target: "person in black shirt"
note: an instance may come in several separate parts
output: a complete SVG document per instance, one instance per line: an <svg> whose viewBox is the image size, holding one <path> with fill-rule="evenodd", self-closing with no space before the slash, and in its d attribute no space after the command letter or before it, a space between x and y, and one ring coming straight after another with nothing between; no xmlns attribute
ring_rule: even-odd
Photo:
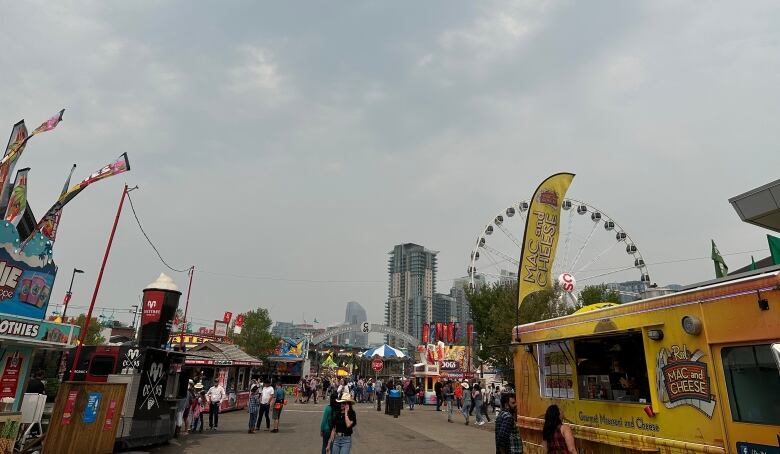
<svg viewBox="0 0 780 454"><path fill-rule="evenodd" d="M43 383L43 379L45 375L43 370L38 370L34 375L29 381L27 386L26 393L42 394L46 394L45 389L45 384Z"/></svg>
<svg viewBox="0 0 780 454"><path fill-rule="evenodd" d="M354 401L350 393L346 392L336 402L340 404L340 408L334 413L333 418L330 441L325 453L338 454L349 454L352 442L351 438L356 421L356 414L352 407Z"/></svg>

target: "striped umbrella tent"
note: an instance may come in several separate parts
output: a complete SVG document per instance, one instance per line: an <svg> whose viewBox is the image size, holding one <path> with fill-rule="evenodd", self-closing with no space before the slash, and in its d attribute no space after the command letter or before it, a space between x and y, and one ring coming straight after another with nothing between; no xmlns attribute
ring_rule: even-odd
<svg viewBox="0 0 780 454"><path fill-rule="evenodd" d="M381 346L371 350L369 350L364 353L364 357L371 358L376 357L380 357L384 359L393 358L399 359L407 357L403 352L386 344Z"/></svg>

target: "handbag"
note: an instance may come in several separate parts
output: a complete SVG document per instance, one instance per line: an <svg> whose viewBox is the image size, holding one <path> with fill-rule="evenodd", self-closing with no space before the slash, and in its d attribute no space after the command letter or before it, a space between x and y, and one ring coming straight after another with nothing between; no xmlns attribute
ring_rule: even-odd
<svg viewBox="0 0 780 454"><path fill-rule="evenodd" d="M280 410L282 408L282 404L281 402L277 402L276 404L275 402L274 409L276 410Z"/></svg>

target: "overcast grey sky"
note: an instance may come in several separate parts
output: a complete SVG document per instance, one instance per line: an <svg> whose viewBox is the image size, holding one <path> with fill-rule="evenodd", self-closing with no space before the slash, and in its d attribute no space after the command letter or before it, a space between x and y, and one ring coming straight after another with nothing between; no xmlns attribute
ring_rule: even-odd
<svg viewBox="0 0 780 454"><path fill-rule="evenodd" d="M453 277L464 275L475 236L498 210L529 196L541 179L559 170L577 173L569 193L604 208L630 232L649 262L708 256L712 237L723 253L766 248L765 231L740 222L726 199L778 178L780 37L780 6L775 2L564 1L402 2L2 2L1 33L0 124L7 128L23 117L32 128L64 106L64 122L55 130L32 140L16 168L30 166L30 203L39 217L57 196L71 164L78 163L75 182L126 151L133 171L90 187L65 208L54 257L60 268L51 302L61 302L74 265L87 271L74 285L74 305L88 304L123 183L141 186L132 195L147 230L167 259L178 267L197 266L190 309L197 323L260 306L268 307L274 320L341 322L346 301L359 300L372 320L381 321L387 293L387 252L398 242L415 242L439 251L439 291L447 291ZM136 303L141 289L164 270L127 211L123 215L97 305L125 309ZM650 267L655 283L687 283L713 277L711 260ZM290 279L360 281L344 283L312 283L230 277L229 275ZM732 269L749 263L749 254L725 257ZM186 287L186 275L173 275L179 287Z"/></svg>

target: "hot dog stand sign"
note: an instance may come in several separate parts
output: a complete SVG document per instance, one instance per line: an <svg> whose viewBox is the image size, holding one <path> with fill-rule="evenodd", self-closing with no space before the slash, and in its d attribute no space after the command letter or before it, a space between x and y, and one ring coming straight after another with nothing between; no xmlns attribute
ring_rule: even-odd
<svg viewBox="0 0 780 454"><path fill-rule="evenodd" d="M686 346L672 345L669 349L661 348L657 356L656 373L656 379L657 391L662 401L667 408L674 408L683 405L692 406L711 418L713 414L715 405L714 395L711 394L710 379L708 372L708 365L700 359L706 355L700 350L690 352Z"/></svg>

